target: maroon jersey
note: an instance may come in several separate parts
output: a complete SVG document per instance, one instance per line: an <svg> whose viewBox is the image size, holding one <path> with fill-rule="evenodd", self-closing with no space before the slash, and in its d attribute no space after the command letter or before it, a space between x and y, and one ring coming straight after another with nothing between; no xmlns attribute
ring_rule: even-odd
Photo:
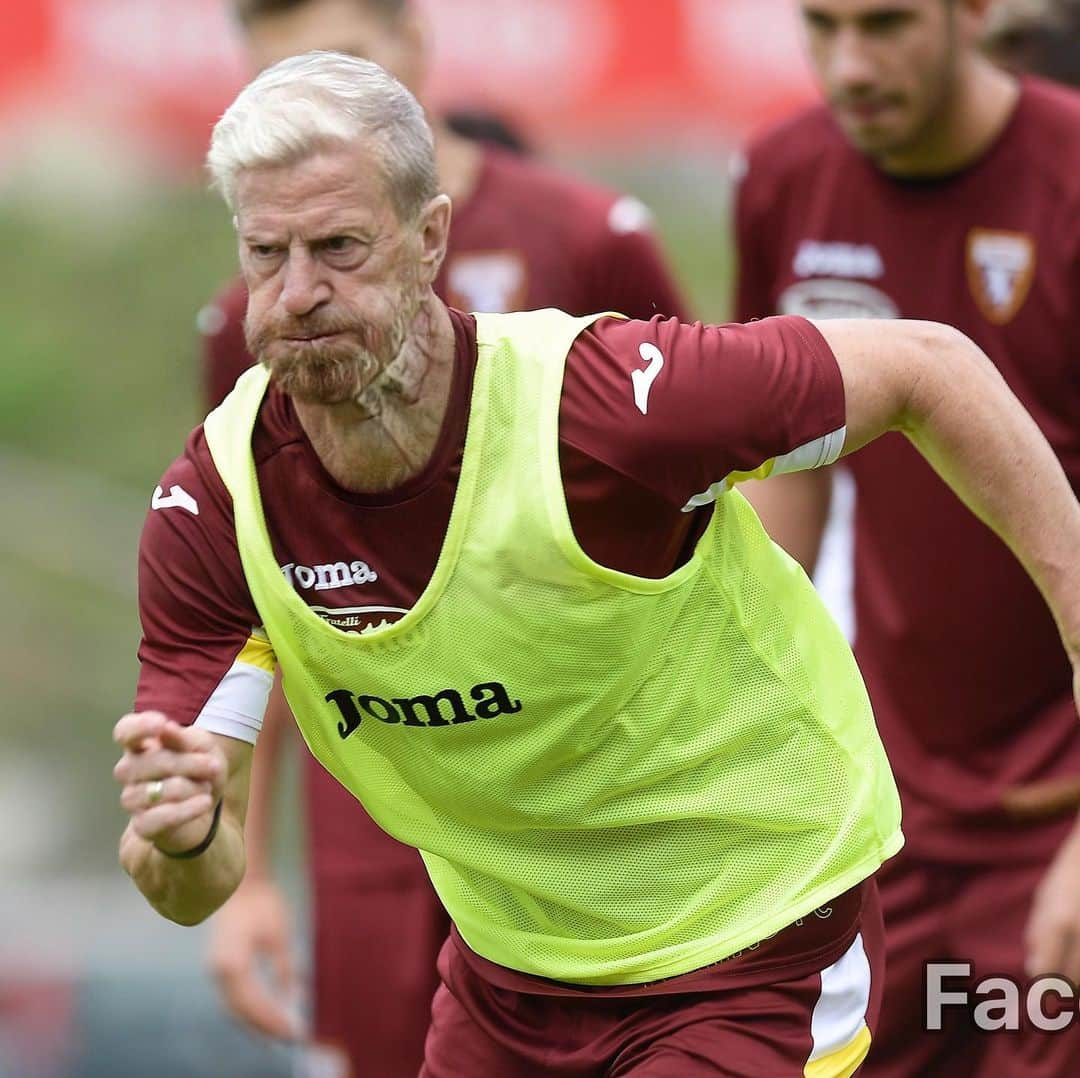
<svg viewBox="0 0 1080 1078"><path fill-rule="evenodd" d="M742 319L782 312L821 317L866 316L930 319L955 325L984 348L1054 447L1076 490L1080 481L1080 94L1035 80L1026 81L1008 126L981 159L955 176L907 182L888 177L849 145L824 107L791 120L752 146L738 201L737 228L742 266L737 312ZM1022 784L1080 772L1080 748L1069 665L1044 600L1004 544L971 515L902 436L892 433L848 459L856 483L855 540L856 651L903 798L908 851L925 856L965 860L1044 857L1059 831L1022 829L1001 807L1004 791Z"/></svg>
<svg viewBox="0 0 1080 1078"><path fill-rule="evenodd" d="M613 310L643 321L658 315L686 320L686 311L650 230L648 211L638 200L563 176L522 157L485 147L475 189L463 204L455 206L446 260L435 283L435 291L455 308L493 313L553 307L578 316ZM253 360L244 343L243 322L248 297L242 280L236 280L198 317L204 337L204 381L208 407L216 407Z"/></svg>
<svg viewBox="0 0 1080 1078"><path fill-rule="evenodd" d="M560 453L566 496L575 534L594 561L645 577L664 577L688 559L709 518L707 507L683 511L714 485L773 459L777 470L836 459L843 442L844 400L839 368L819 332L802 318L773 318L750 327L686 325L658 318L646 323L603 318L579 337L568 357L561 404ZM401 618L427 585L441 548L459 475L476 356L475 319L452 310L458 348L448 410L431 461L421 474L393 491L368 495L345 492L326 473L297 419L290 399L271 388L264 400L252 443L269 533L283 573L310 606L340 628L359 631ZM199 427L160 483L144 530L140 560L140 606L144 632L137 708L161 710L177 721L254 742L274 664L241 568L230 503ZM352 796L329 781L319 784L318 826L313 829L312 863L320 874L359 872L350 835L358 824ZM658 349L665 360L642 410L632 373L642 369L642 345Z"/></svg>

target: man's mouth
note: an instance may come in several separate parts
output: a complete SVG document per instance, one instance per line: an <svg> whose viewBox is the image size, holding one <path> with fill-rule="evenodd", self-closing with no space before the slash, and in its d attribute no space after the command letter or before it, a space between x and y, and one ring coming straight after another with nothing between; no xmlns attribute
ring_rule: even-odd
<svg viewBox="0 0 1080 1078"><path fill-rule="evenodd" d="M861 123L871 123L879 119L887 112L894 108L894 104L887 100L877 100L873 101L851 101L844 103L843 108L848 114Z"/></svg>
<svg viewBox="0 0 1080 1078"><path fill-rule="evenodd" d="M291 343L298 343L302 344L311 343L315 343L331 339L343 335L339 332L330 332L326 333L290 335L281 338Z"/></svg>

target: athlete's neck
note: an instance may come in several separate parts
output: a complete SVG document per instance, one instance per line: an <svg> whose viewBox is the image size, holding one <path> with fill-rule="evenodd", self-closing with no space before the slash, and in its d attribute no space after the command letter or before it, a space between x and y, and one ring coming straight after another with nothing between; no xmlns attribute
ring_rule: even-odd
<svg viewBox="0 0 1080 1078"><path fill-rule="evenodd" d="M478 143L453 132L441 118L433 118L432 125L435 141L435 155L441 190L448 195L455 204L461 205L469 199L476 187L483 159L483 151Z"/></svg>
<svg viewBox="0 0 1080 1078"><path fill-rule="evenodd" d="M945 176L960 171L980 158L1002 134L1014 111L1020 94L1019 82L977 54L970 54L962 64L941 115L910 145L884 154L876 159L876 164L889 175L912 179Z"/></svg>
<svg viewBox="0 0 1080 1078"><path fill-rule="evenodd" d="M422 472L431 459L448 405L455 360L455 335L446 307L430 292L422 303L400 353L354 401L330 406L295 401L297 416L324 468L343 489L359 493L377 493L397 488Z"/></svg>

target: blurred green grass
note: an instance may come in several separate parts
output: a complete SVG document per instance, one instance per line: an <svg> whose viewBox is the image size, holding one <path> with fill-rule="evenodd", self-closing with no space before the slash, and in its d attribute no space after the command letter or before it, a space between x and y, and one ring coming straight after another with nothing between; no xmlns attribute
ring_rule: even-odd
<svg viewBox="0 0 1080 1078"><path fill-rule="evenodd" d="M0 536L0 679L5 687L0 732L7 764L41 777L28 789L42 801L18 807L41 836L29 868L74 870L113 864L115 841L122 823L109 772L116 755L108 737L113 723L130 705L135 680L138 627L132 589L117 588L117 580L133 579L131 564L142 510L158 477L198 419L195 313L235 264L235 253L227 214L221 204L202 191L168 191L121 206L47 208L10 200L0 212L0 246L17 254L0 292L4 385L0 398L0 452L18 455L4 477L4 523ZM22 457L52 465L44 472L17 467Z"/></svg>
<svg viewBox="0 0 1080 1078"><path fill-rule="evenodd" d="M234 270L235 250L227 212L216 198L200 190L168 190L99 209L29 206L10 200L0 208L0 244L16 270L0 290L4 383L0 399L0 453L11 457L0 498L7 508L0 539L0 671L5 697L0 716L0 742L9 765L45 777L32 785L41 801L21 807L25 814L37 813L51 838L24 869L31 872L110 870L122 821L110 776L115 754L108 734L115 719L129 707L135 681L138 629L133 590L116 582L133 579L135 542L143 508L165 465L180 452L187 433L200 419L195 313ZM630 172L606 169L602 178L639 193L653 207L659 231L696 315L714 321L725 317L731 277L726 221L726 181L706 176L698 180L639 167ZM40 481L35 469L19 469L20 458L48 464L58 483ZM14 510L34 497L33 513Z"/></svg>
<svg viewBox="0 0 1080 1078"><path fill-rule="evenodd" d="M0 213L0 242L5 250L19 251L18 270L0 292L0 323L6 327L5 389L0 402L0 427L5 441L54 462L74 464L120 481L143 485L175 452L184 433L197 418L194 315L214 287L230 273L236 259L228 217L221 203L201 191L178 191L139 201L127 212L63 210L60 216L8 208Z"/></svg>

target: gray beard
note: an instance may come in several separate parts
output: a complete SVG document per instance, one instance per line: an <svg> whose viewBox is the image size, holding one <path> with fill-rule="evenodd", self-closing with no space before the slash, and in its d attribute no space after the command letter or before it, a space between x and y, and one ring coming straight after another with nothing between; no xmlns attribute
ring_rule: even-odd
<svg viewBox="0 0 1080 1078"><path fill-rule="evenodd" d="M324 347L306 346L291 352L281 338L245 332L249 350L269 371L277 387L287 395L309 404L336 404L351 400L372 414L379 414L386 393L403 391L408 382L408 363L402 359L409 332L420 305L420 296L412 296L398 304L394 320L387 331L375 335L367 327L314 322L322 332L344 331L360 337L361 341L329 344Z"/></svg>

